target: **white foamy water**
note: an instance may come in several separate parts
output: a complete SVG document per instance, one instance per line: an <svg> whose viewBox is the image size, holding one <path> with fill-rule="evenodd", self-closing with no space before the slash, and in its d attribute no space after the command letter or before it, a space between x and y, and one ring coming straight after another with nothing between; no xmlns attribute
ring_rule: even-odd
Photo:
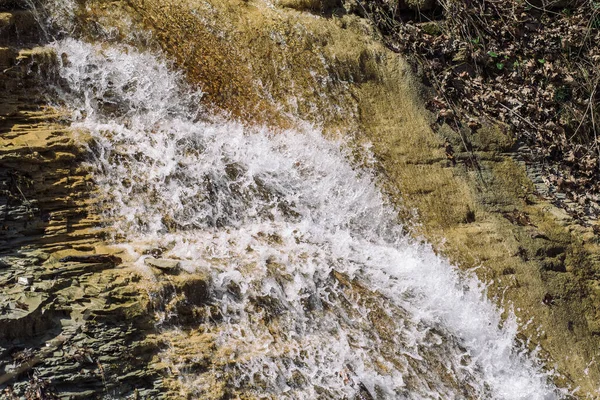
<svg viewBox="0 0 600 400"><path fill-rule="evenodd" d="M121 243L145 243L166 249L162 257L180 259L185 269L205 268L212 278L211 297L220 315L217 322L200 321L204 330L218 329L217 349L231 358L212 368L233 392L285 399L452 399L475 398L512 399L556 399L562 397L534 358L516 345L517 324L513 316L503 321L496 306L486 299L483 286L475 277L462 273L427 247L405 238L395 212L378 191L373 173L352 164L346 144L324 139L318 131L308 127L276 133L260 127L249 128L222 118L204 114L197 106L200 94L189 89L178 74L157 58L130 48L100 47L69 39L53 44L59 54L67 54L59 73L63 81L62 98L73 111L73 127L90 132L95 142L90 151L97 184L106 197L105 210ZM200 373L183 377L198 399L208 395L207 382Z"/></svg>

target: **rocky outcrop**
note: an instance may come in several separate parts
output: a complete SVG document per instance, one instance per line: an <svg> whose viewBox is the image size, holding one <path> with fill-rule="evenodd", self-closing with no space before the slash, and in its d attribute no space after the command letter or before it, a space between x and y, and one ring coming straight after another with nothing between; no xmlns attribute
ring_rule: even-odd
<svg viewBox="0 0 600 400"><path fill-rule="evenodd" d="M90 200L85 191L89 180L88 171L80 165L82 158L81 148L83 139L76 140L60 120L64 119L60 111L47 104L39 84L50 75L56 58L53 49L31 45L23 48L21 42L17 40L18 46L8 45L0 49L0 67L2 91L0 95L0 173L2 229L0 233L0 243L3 247L12 248L32 243L43 244L47 247L59 248L66 242L85 246L86 240L94 239L94 234L90 229L97 220L89 207ZM15 38L24 36L16 33ZM19 10L18 14L28 13ZM30 15L27 20L34 20Z"/></svg>
<svg viewBox="0 0 600 400"><path fill-rule="evenodd" d="M67 115L46 100L45 82L52 75L56 57L53 49L39 45L39 32L32 12L22 8L10 8L24 3L0 2L0 312L0 398L50 398L58 392L62 398L100 397L101 392L118 396L128 393L148 398L159 392L153 387L161 385L157 373L135 366L147 364L153 353L143 341L146 330L152 330L149 298L144 290L130 288L140 275L121 268L119 258L99 255L98 245L103 234L94 205L97 201L88 168L83 165L86 138L69 130Z"/></svg>
<svg viewBox="0 0 600 400"><path fill-rule="evenodd" d="M536 167L525 165L510 151L514 143L499 127L489 126L476 132L476 163L472 153L452 153L459 138L444 126L431 130L433 119L424 109L422 99L428 91L415 83L410 66L383 46L367 22L339 8L339 3L281 1L275 8L258 1L213 0L207 2L132 0L122 2L89 0L83 17L95 22L80 29L91 38L104 26L121 30L114 37L139 45L127 29L149 29L157 39L149 45L160 48L206 92L205 100L247 122L256 119L280 127L293 126L297 117L322 125L328 135L346 134L355 146L371 141L385 192L396 201L403 218L419 222L409 227L415 236L426 236L446 255L466 268L479 266L478 275L490 284L490 294L503 304L511 304L523 322L534 320L523 329L533 345L539 345L550 366L556 365L563 383L580 386L580 395L593 395L600 373L597 363L600 327L599 245L593 222L584 227L539 196L526 171ZM182 377L187 372L206 378L215 399L230 395L222 380L210 373L211 366L226 366L231 355L216 353L214 343L218 335L219 310L211 309L209 277L200 271L190 275L177 261L148 256L145 270L130 267L126 256L102 244L103 233L91 176L83 164L86 135L68 131L63 113L46 102L41 78L51 74L56 54L35 42L36 28L28 11L11 9L16 3L1 2L0 29L4 29L0 46L0 176L2 228L0 232L0 336L0 386L8 399L35 389L69 398L112 396L119 398L175 398L187 396L191 390ZM361 293L367 301L376 296L341 274L331 275L350 294ZM384 337L387 319L374 316L372 325ZM199 328L205 323L213 328L210 332ZM313 15L326 10L327 18Z"/></svg>
<svg viewBox="0 0 600 400"><path fill-rule="evenodd" d="M290 126L290 115L314 122L333 135L344 131L357 146L364 141L371 141L383 179L382 186L398 205L403 218L416 222L408 228L417 236L424 236L437 245L440 252L467 269L477 267L477 274L490 285L489 294L501 303L512 306L533 346L539 345L550 365L556 365L563 383L580 388L579 395L594 395L600 372L595 360L599 357L597 293L599 263L596 221L584 227L542 197L527 174L535 165L525 165L512 150L515 141L498 126L488 126L478 130L472 139L474 152L454 153L461 138L446 126L434 126L435 117L425 110L424 103L429 91L416 83L411 67L398 56L386 50L364 20L340 10L327 18L314 16L317 7L304 7L298 2L280 2L280 7L267 7L261 2L214 0L203 5L180 0L164 2L134 0L120 5L114 2L109 10L102 2L88 1L92 15L117 27L123 13L129 13L137 24L155 33L158 45L206 92L205 99L241 117L259 115L273 125ZM217 48L223 48L228 57L210 56ZM240 90L214 83L240 84ZM233 70L237 80L227 79ZM209 16L203 19L195 18L198 14Z"/></svg>

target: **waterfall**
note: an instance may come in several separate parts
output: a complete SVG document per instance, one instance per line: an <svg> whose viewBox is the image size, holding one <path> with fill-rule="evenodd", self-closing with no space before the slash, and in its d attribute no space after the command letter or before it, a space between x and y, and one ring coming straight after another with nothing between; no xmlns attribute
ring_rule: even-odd
<svg viewBox="0 0 600 400"><path fill-rule="evenodd" d="M178 260L187 271L203 270L210 276L212 309L219 314L218 320L198 321L202 329L219 332L215 350L223 360L209 371L239 391L262 398L295 399L446 399L479 398L502 399L558 399L565 393L554 386L538 359L517 340L518 324L511 312L505 320L500 309L485 297L485 287L474 275L460 271L426 245L407 237L394 209L378 189L375 173L351 159L351 146L342 140L325 139L319 130L300 122L295 130L275 131L263 126L248 126L208 112L198 106L202 93L188 86L181 75L158 56L123 45L97 45L66 37L52 43L60 57L58 97L72 112L72 128L92 135L89 160L100 192L105 216L114 233L114 241L128 247L140 268L144 268L143 248L161 249L161 257ZM188 373L184 378L195 397L208 399L209 387L201 374Z"/></svg>

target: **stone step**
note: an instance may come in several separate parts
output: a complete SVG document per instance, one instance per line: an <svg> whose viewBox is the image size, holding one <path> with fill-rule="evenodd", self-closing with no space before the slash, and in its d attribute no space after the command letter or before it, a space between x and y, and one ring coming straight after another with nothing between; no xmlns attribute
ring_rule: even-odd
<svg viewBox="0 0 600 400"><path fill-rule="evenodd" d="M17 45L17 44L33 40L39 33L39 26L35 18L35 15L30 10L13 10L9 11L0 11L0 43L7 45Z"/></svg>
<svg viewBox="0 0 600 400"><path fill-rule="evenodd" d="M44 77L56 66L57 60L56 53L53 48L40 46L36 47L17 49L11 46L4 46L0 45L0 78L28 80L41 76ZM27 83L22 81L21 86ZM37 85L37 81L32 83Z"/></svg>
<svg viewBox="0 0 600 400"><path fill-rule="evenodd" d="M15 62L18 52L16 49L6 46L2 47L0 45L0 73L4 69L8 68L14 65L14 60Z"/></svg>

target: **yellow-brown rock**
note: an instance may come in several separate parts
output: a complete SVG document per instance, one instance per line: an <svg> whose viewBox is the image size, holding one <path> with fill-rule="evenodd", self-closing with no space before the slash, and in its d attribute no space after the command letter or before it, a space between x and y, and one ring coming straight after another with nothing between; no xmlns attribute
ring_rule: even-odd
<svg viewBox="0 0 600 400"><path fill-rule="evenodd" d="M465 268L479 267L477 274L490 285L489 293L506 306L511 305L523 323L532 320L525 330L534 345L540 345L550 365L556 365L565 382L580 387L580 394L595 392L600 373L594 361L598 356L598 305L597 300L598 242L591 227L583 227L537 195L527 168L508 152L513 140L493 125L479 129L474 141L480 145L475 153L456 154L456 167L448 161L444 148L445 139L455 143L461 138L451 131L434 132L430 127L433 118L423 108L423 95L427 92L418 83L409 64L381 44L377 35L364 21L340 8L327 10L327 16L318 15L325 10L314 5L283 1L272 7L261 1L212 0L207 2L188 0L131 0L121 7L96 1L91 10L107 20L127 10L139 24L154 33L158 46L206 92L205 100L247 121L265 121L274 125L288 125L298 118L318 124L333 135L344 134L357 143L371 142L383 175L382 186L397 202L401 215L418 223L411 228L415 235L423 235L438 246L439 251Z"/></svg>
<svg viewBox="0 0 600 400"><path fill-rule="evenodd" d="M46 79L56 66L56 55L51 48L37 45L34 41L37 28L30 11L11 8L26 3L4 2L0 3L0 176L0 334L0 383L2 399L32 393L46 398L56 391L67 397L81 398L118 387L121 391L151 390L158 373L142 368L130 377L123 370L137 364L146 365L156 350L143 344L140 328L152 329L149 297L145 288L137 286L140 279L136 271L123 268L116 257L98 255L103 234L90 171L85 165L87 137L68 128L68 112L49 105ZM114 356L115 349L127 349L127 355Z"/></svg>
<svg viewBox="0 0 600 400"><path fill-rule="evenodd" d="M89 0L77 16L86 23L81 31L92 39L97 33L90 22L120 29L120 40L162 51L205 92L204 102L216 112L224 112L247 123L263 123L276 127L290 127L302 119L321 126L329 136L343 135L356 145L372 143L383 190L393 199L413 235L433 241L439 251L466 269L477 267L476 273L489 284L489 294L505 306L513 308L533 346L539 345L548 364L557 368L561 382L578 388L580 397L595 397L600 370L596 363L600 350L600 245L593 226L583 226L537 195L533 178L534 170L521 164L509 151L514 141L493 124L477 131L474 152L454 155L456 166L448 158L446 142L457 144L461 137L447 128L435 133L430 126L433 121L423 105L428 90L419 84L410 65L383 45L378 35L362 18L348 13L337 2L281 1L273 4L259 0L138 0L116 1ZM115 371L133 374L121 393L133 393L132 384L142 381L148 397L168 388L173 398L189 396L174 372L183 364L204 372L208 365L222 366L227 355L215 353L213 344L219 328L207 334L189 322L203 314L202 296L192 305L183 302L189 284L206 287L207 277L159 273L156 282L142 284L137 272L102 264L73 265L59 261L70 254L104 253L94 228L99 222L90 193L90 177L80 163L82 155L77 139L59 122L62 114L41 102L31 71L43 71L54 56L42 48L18 49L9 46L0 48L3 91L0 95L0 172L2 179L4 221L0 238L3 250L15 251L26 245L42 247L45 255L26 259L41 268L31 276L65 280L50 292L57 299L56 316L68 314L77 328L69 334L93 350L74 353L64 374L75 373L77 356L98 378L88 391L97 394L105 374L103 365L117 365ZM182 327L158 334L154 330L152 292L167 294L166 305L188 317ZM99 349L107 341L132 352L129 371ZM219 398L225 392L221 381L206 374L204 398ZM341 275L334 277L350 291L363 292L367 302L373 295ZM137 41L128 35L129 29L145 29L152 33L152 40ZM0 15L0 26L14 26L14 16ZM384 333L387 320L374 316L374 327ZM46 300L36 297L27 300L33 312ZM17 277L12 271L3 284L14 284ZM85 308L66 305L85 298ZM46 376L60 372L46 368ZM82 323L91 315L93 323ZM42 279L40 286L53 284ZM12 270L18 263L10 258ZM84 280L73 277L89 274Z"/></svg>

